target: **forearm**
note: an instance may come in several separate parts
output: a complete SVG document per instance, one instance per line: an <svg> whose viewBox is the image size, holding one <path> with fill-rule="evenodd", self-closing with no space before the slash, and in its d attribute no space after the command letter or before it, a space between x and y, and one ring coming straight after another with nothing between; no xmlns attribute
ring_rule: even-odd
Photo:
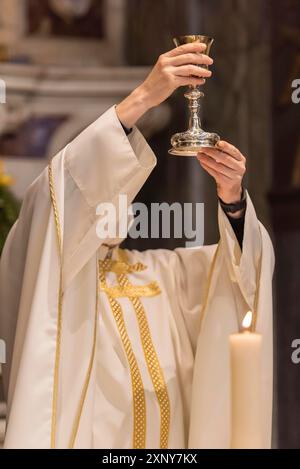
<svg viewBox="0 0 300 469"><path fill-rule="evenodd" d="M148 99L147 95L142 86L137 88L128 96L120 103L116 107L116 112L119 119L123 126L129 129L133 127L136 123L151 107Z"/></svg>

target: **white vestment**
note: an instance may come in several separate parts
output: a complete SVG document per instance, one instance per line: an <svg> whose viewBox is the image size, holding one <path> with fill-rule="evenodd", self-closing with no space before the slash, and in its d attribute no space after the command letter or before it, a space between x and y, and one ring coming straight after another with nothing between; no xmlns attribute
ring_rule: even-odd
<svg viewBox="0 0 300 469"><path fill-rule="evenodd" d="M58 319L58 296L61 272L55 218L49 192L48 170L44 171L28 190L19 219L9 234L1 261L0 283L0 337L6 339L8 364L4 366L4 380L8 397L8 420L5 448L48 448L52 445L58 448L130 448L143 445L147 448L229 448L231 432L230 374L228 336L239 329L241 320L248 310L254 310L256 285L260 270L260 285L257 308L257 331L263 335L263 447L270 448L272 412L272 306L271 283L274 262L272 246L266 230L258 221L248 194L242 253L226 214L219 208L220 241L217 255L215 245L189 249L134 251L120 251L115 247L109 260L107 240L97 237L96 226L102 216L95 213L99 202L117 202L119 194L126 194L130 203L141 188L156 164L155 156L137 128L126 136L112 107L52 160L53 180L63 242L61 323Z"/></svg>

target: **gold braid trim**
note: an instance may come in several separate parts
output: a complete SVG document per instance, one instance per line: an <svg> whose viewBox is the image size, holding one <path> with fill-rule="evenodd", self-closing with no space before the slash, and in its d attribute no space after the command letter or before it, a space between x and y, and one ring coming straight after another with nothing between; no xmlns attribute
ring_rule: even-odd
<svg viewBox="0 0 300 469"><path fill-rule="evenodd" d="M54 370L53 386L52 409L51 432L51 449L55 449L56 443L57 410L58 398L58 384L59 370L60 358L61 342L62 320L62 300L63 296L62 285L62 245L61 228L58 208L55 193L52 169L52 162L49 163L48 170L49 184L50 196L54 214L57 241L59 258L60 272L59 277L58 300L57 311L58 309L57 322L57 329L56 346Z"/></svg>
<svg viewBox="0 0 300 469"><path fill-rule="evenodd" d="M220 249L220 242L219 242L216 249L209 269L208 278L205 289L203 305L201 309L199 319L200 317L200 325L199 332L202 326L209 300L210 293L212 280L216 264ZM258 309L259 296L261 276L262 266L262 253L261 253L258 264L257 271L256 287L254 300L253 307L253 314L252 323L250 328L251 332L255 332L257 323Z"/></svg>
<svg viewBox="0 0 300 469"><path fill-rule="evenodd" d="M74 421L68 447L71 449L74 447L75 442L78 431L79 426L83 408L88 388L92 371L96 349L97 329L98 306L99 300L98 277L98 267L96 264L96 273L97 271L96 280L96 298L94 320L94 324L93 339L92 350L88 367L80 398L79 404L77 410Z"/></svg>
<svg viewBox="0 0 300 469"><path fill-rule="evenodd" d="M105 273L107 270L109 261L105 260L103 261L99 261L100 272L99 273L101 285L104 286L122 342L122 344L126 354L130 369L133 400L133 421L134 425L133 432L133 449L144 449L146 446L146 404L144 387L140 371L138 365L127 331L121 306L109 293L109 289L106 283Z"/></svg>
<svg viewBox="0 0 300 469"><path fill-rule="evenodd" d="M253 315L251 327L251 331L254 332L256 331L257 320L258 314L258 309L259 295L261 278L262 264L262 251L261 253L258 264L257 275L256 289L255 293L253 311Z"/></svg>
<svg viewBox="0 0 300 469"><path fill-rule="evenodd" d="M170 401L167 388L164 377L152 339L145 310L138 294L135 294L129 298L135 311L137 317L144 354L148 369L160 408L160 448L163 449L168 448L168 443L170 428ZM121 285L124 290L138 287L131 284L125 272L117 276L120 287ZM123 250L119 248L118 251L118 256L121 262L128 264L128 260L127 253Z"/></svg>
<svg viewBox="0 0 300 469"><path fill-rule="evenodd" d="M114 298L127 297L139 297L148 296L146 297L156 296L161 293L161 291L157 283L155 281L145 285L132 285L130 284L114 286L115 287L109 287L101 282L100 281L100 286L101 290L106 292L110 297Z"/></svg>
<svg viewBox="0 0 300 469"><path fill-rule="evenodd" d="M145 311L140 299L137 295L129 297L135 311L138 322L140 333L143 350L148 369L160 408L160 448L164 449L168 447L168 442L170 426L170 402L166 384L159 362L152 339ZM119 285L125 289L138 288L131 285L126 275L121 273L118 277Z"/></svg>
<svg viewBox="0 0 300 469"><path fill-rule="evenodd" d="M55 449L56 445L57 413L59 382L59 373L61 349L62 323L62 311L63 293L62 284L63 248L62 235L58 206L55 193L55 189L52 168L52 162L49 163L48 170L49 185L50 197L54 215L57 241L59 257L60 270L58 296L58 306L56 348L54 370L52 408L51 431L51 441L50 443L51 449ZM94 325L92 350L86 375L80 397L80 399L73 424L68 447L71 449L74 446L78 430L83 407L89 383L94 360L96 345L97 322L98 302L98 273L96 279L96 299Z"/></svg>
<svg viewBox="0 0 300 469"><path fill-rule="evenodd" d="M116 274L127 273L138 272L142 271L146 269L146 266L139 262L135 264L131 265L128 264L122 261L114 260L109 260L106 267L107 271L112 272Z"/></svg>

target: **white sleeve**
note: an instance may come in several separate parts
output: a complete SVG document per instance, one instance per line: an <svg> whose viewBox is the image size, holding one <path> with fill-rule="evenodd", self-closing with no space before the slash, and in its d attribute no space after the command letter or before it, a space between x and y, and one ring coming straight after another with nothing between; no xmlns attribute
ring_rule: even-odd
<svg viewBox="0 0 300 469"><path fill-rule="evenodd" d="M247 207L245 217L243 247L242 252L229 221L220 207L219 212L220 245L213 275L210 284L210 291L198 334L195 356L189 440L189 448L230 448L231 440L231 378L229 344L229 335L238 331L242 320L247 311L256 309L256 331L263 336L261 357L262 375L262 420L263 448L269 448L271 443L272 413L272 394L273 390L272 373L273 346L272 309L272 277L274 265L274 257L272 245L265 229L257 219L250 197L247 194Z"/></svg>
<svg viewBox="0 0 300 469"><path fill-rule="evenodd" d="M256 288L261 288L260 282L262 257L269 259L269 271L273 273L274 267L274 254L272 244L269 236L266 230L257 218L253 204L248 193L246 193L247 206L245 216L243 243L243 249L241 250L233 229L225 213L219 205L218 216L221 248L232 284L239 290L248 309L252 311L255 309L256 293L258 300L259 292Z"/></svg>
<svg viewBox="0 0 300 469"><path fill-rule="evenodd" d="M119 194L125 195L129 205L143 185L156 164L156 159L151 149L136 127L127 138L116 114L115 107L112 107L55 156L52 161L54 188L59 215L63 240L63 258L64 286L69 285L72 279L106 240L98 238L96 228L101 216L96 215L97 206L101 203L114 203L117 207ZM49 192L48 169L35 181L24 201L22 212L23 216L29 217L27 206L28 202L33 209L35 204L42 205L47 212L52 210L50 202Z"/></svg>
<svg viewBox="0 0 300 469"><path fill-rule="evenodd" d="M241 321L248 310L254 311L257 286L260 282L260 266L263 254L267 254L263 257L268 260L269 265L262 267L272 273L274 266L274 256L271 242L265 229L258 220L250 198L247 193L247 207L245 215L243 249L241 250L233 229L224 211L220 206L218 216L220 237L217 267L214 277L228 277L228 284L229 290L225 293L232 296L238 316L237 320ZM202 310L205 306L208 283L217 246L213 245L196 248L181 248L175 250L178 258L175 272L180 306L192 344L194 350L195 350L200 328Z"/></svg>

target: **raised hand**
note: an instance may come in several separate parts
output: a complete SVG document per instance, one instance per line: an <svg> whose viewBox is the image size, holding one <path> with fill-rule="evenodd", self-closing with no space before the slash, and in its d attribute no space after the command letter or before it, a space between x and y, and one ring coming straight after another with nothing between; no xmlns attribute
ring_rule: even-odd
<svg viewBox="0 0 300 469"><path fill-rule="evenodd" d="M203 148L201 152L198 153L197 158L204 170L214 178L216 182L218 195L223 202L228 203L234 203L240 200L242 192L242 182L246 169L246 158L236 147L225 141L219 141L215 148Z"/></svg>
<svg viewBox="0 0 300 469"><path fill-rule="evenodd" d="M175 48L161 55L145 81L138 87L116 107L117 115L124 126L129 128L133 126L140 117L148 110L153 107L158 105L168 98L178 87L192 85L204 85L205 79L211 77L212 72L206 68L201 67L201 65L209 66L214 62L209 56L205 54L206 45L202 43L188 43Z"/></svg>
<svg viewBox="0 0 300 469"><path fill-rule="evenodd" d="M148 102L150 107L158 105L170 96L178 87L192 85L204 85L205 79L211 76L212 72L206 68L201 67L201 65L212 65L213 61L210 57L204 54L207 45L200 43L190 43L179 46L160 56L157 62L148 77L142 85L143 90L147 96Z"/></svg>

